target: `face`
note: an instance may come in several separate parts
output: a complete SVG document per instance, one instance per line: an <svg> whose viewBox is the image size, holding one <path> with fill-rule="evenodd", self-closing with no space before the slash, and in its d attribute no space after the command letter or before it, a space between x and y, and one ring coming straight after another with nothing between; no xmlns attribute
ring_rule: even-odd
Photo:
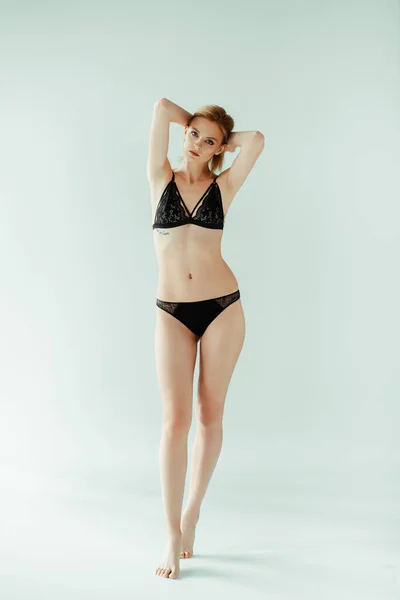
<svg viewBox="0 0 400 600"><path fill-rule="evenodd" d="M184 147L183 148L185 156L190 160L196 161L207 162L212 158L214 154L219 154L224 151L226 144L222 144L223 138L223 134L217 124L203 117L195 117L189 126L185 127ZM198 156L194 155L190 151L196 152Z"/></svg>

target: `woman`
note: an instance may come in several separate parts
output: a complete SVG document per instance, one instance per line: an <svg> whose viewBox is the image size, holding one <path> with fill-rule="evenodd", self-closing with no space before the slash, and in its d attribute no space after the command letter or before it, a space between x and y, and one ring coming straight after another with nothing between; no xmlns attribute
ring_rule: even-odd
<svg viewBox="0 0 400 600"><path fill-rule="evenodd" d="M264 136L258 131L231 133L235 122L221 107L213 105L205 106L192 114L163 97L154 106L147 170L151 191L154 240L159 270L156 306L155 351L157 377L162 400L163 425L159 453L162 492L166 518L167 540L166 551L155 574L168 578L179 578L179 558L190 558L193 554L195 528L200 514L200 507L221 450L223 409L229 383L244 342L245 323L238 283L233 273L221 255L221 241L224 218L234 197L253 167L264 146ZM200 343L200 367L198 384L197 425L193 454L188 502L181 519L181 515L187 466L187 440L192 418L193 378L199 339ZM179 169L172 170L168 157L169 128L171 121L184 126L183 155ZM230 167L218 175L213 174L215 169L222 167L224 152L234 151L239 146L240 151Z"/></svg>

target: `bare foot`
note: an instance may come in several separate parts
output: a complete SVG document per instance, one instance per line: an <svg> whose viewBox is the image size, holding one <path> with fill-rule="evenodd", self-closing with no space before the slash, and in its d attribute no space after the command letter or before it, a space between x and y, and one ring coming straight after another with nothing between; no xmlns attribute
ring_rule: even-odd
<svg viewBox="0 0 400 600"><path fill-rule="evenodd" d="M183 514L181 527L182 531L182 550L179 558L191 558L193 555L193 548L195 536L195 530L199 517L199 513L195 514L187 512Z"/></svg>
<svg viewBox="0 0 400 600"><path fill-rule="evenodd" d="M168 539L166 549L163 558L159 564L158 568L156 570L156 574L162 577L167 578L178 578L180 574L179 557L182 541L182 534L176 534Z"/></svg>

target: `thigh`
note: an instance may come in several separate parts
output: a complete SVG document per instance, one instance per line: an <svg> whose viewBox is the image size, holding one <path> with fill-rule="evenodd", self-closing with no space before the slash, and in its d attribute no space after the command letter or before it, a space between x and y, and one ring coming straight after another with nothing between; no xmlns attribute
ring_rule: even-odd
<svg viewBox="0 0 400 600"><path fill-rule="evenodd" d="M241 299L239 299L223 310L212 322L206 330L200 341L200 369L198 385L198 408L200 412L200 418L205 422L216 419L222 418L224 402L234 369L244 343L245 335L245 319Z"/></svg>
<svg viewBox="0 0 400 600"><path fill-rule="evenodd" d="M162 401L163 421L176 426L189 426L192 418L193 386L193 378L197 352L197 337L186 327L172 315L156 306L155 347L156 370L159 389Z"/></svg>

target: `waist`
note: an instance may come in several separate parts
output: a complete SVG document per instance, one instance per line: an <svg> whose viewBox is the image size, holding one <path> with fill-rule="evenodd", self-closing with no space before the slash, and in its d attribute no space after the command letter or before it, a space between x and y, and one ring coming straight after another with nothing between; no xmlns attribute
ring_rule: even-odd
<svg viewBox="0 0 400 600"><path fill-rule="evenodd" d="M158 297L163 299L168 298L179 298L183 301L193 301L200 300L204 298L219 297L237 290L239 286L237 279L230 268L221 256L219 259L215 259L211 262L207 261L190 261L173 263L162 261L159 266L159 278L157 290Z"/></svg>

